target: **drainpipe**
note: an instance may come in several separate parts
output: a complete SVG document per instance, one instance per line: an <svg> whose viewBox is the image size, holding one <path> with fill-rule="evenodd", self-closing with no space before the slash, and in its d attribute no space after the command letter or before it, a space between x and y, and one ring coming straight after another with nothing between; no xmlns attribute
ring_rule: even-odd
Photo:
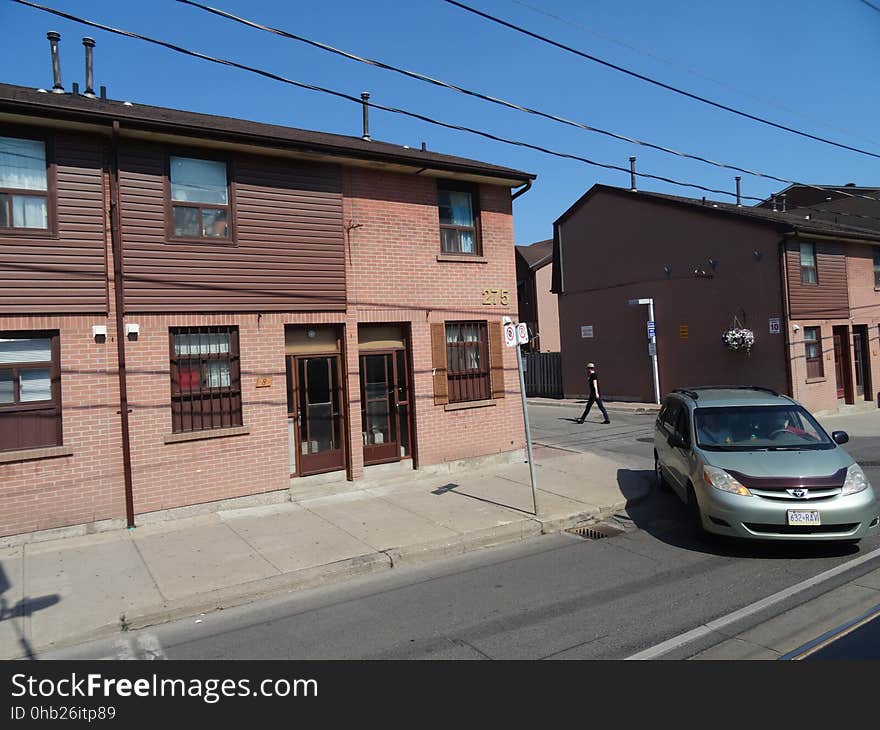
<svg viewBox="0 0 880 730"><path fill-rule="evenodd" d="M791 328L788 284L786 250L786 238L781 238L779 245L780 256L779 254L782 305L783 313L784 343L785 351L785 364L788 393L791 397L795 397L793 386L792 361L792 352L790 338L790 328ZM824 360L824 352L822 356Z"/></svg>
<svg viewBox="0 0 880 730"><path fill-rule="evenodd" d="M511 198L511 202L517 198L525 193L531 188L532 184L532 180L527 180L524 186L512 193Z"/></svg>
<svg viewBox="0 0 880 730"><path fill-rule="evenodd" d="M119 169L118 156L119 122L115 119L112 124L110 155L110 189L111 241L113 257L118 368L121 427L127 527L134 528L133 484L129 419L130 410L128 401L125 351L123 274L122 269L123 263L120 218Z"/></svg>

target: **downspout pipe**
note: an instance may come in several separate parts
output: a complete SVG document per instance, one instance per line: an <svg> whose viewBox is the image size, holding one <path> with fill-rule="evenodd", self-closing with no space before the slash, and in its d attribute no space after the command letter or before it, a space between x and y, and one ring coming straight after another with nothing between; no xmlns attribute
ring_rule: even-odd
<svg viewBox="0 0 880 730"><path fill-rule="evenodd" d="M781 238L779 245L779 255L778 259L780 268L781 296L783 313L784 341L785 355L785 365L788 393L791 397L795 397L793 386L792 359L792 350L790 338L791 327L786 252L786 238Z"/></svg>
<svg viewBox="0 0 880 730"><path fill-rule="evenodd" d="M130 411L127 392L127 378L125 348L124 313L124 288L122 242L121 238L118 146L119 142L119 122L115 119L112 124L110 152L110 211L111 239L114 273L114 289L120 408L118 412L120 416L123 458L123 467L127 528L135 528L133 497L133 484L129 417Z"/></svg>

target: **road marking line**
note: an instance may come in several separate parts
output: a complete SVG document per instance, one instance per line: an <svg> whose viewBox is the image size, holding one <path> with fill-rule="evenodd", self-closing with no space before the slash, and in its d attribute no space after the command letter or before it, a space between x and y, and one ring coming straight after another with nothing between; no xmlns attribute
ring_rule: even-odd
<svg viewBox="0 0 880 730"><path fill-rule="evenodd" d="M880 547L860 557L837 566L722 617L701 625L689 631L626 658L626 660L642 660L653 659L700 638L773 605L816 585L880 556Z"/></svg>

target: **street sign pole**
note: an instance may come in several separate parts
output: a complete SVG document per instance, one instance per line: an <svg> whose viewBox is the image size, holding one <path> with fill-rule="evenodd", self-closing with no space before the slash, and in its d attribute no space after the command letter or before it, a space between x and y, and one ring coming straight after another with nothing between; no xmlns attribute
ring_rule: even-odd
<svg viewBox="0 0 880 730"><path fill-rule="evenodd" d="M658 369L658 363L656 347L656 324L652 329L650 338L650 342L654 345L652 355L651 353L653 375L654 399L655 404L660 404L659 374ZM655 323L654 314L654 307L653 298L650 298L648 306L648 318L651 323Z"/></svg>
<svg viewBox="0 0 880 730"><path fill-rule="evenodd" d="M519 340L515 346L517 359L518 371L523 413L528 460L533 501L534 514L537 518L538 512L536 493L536 485L534 469L534 463L531 438L530 433L530 426L526 398L526 392L525 388L522 355Z"/></svg>

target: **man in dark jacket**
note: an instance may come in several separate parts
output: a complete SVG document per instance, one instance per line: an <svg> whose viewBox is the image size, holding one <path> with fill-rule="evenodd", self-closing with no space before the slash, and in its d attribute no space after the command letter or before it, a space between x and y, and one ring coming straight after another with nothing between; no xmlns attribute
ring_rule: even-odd
<svg viewBox="0 0 880 730"><path fill-rule="evenodd" d="M604 417L603 424L609 424L610 420L601 398L599 388L597 375L594 363L588 363L587 368L588 374L589 396L586 407L581 417L577 419L577 423L583 424L593 404L597 404L599 409Z"/></svg>

